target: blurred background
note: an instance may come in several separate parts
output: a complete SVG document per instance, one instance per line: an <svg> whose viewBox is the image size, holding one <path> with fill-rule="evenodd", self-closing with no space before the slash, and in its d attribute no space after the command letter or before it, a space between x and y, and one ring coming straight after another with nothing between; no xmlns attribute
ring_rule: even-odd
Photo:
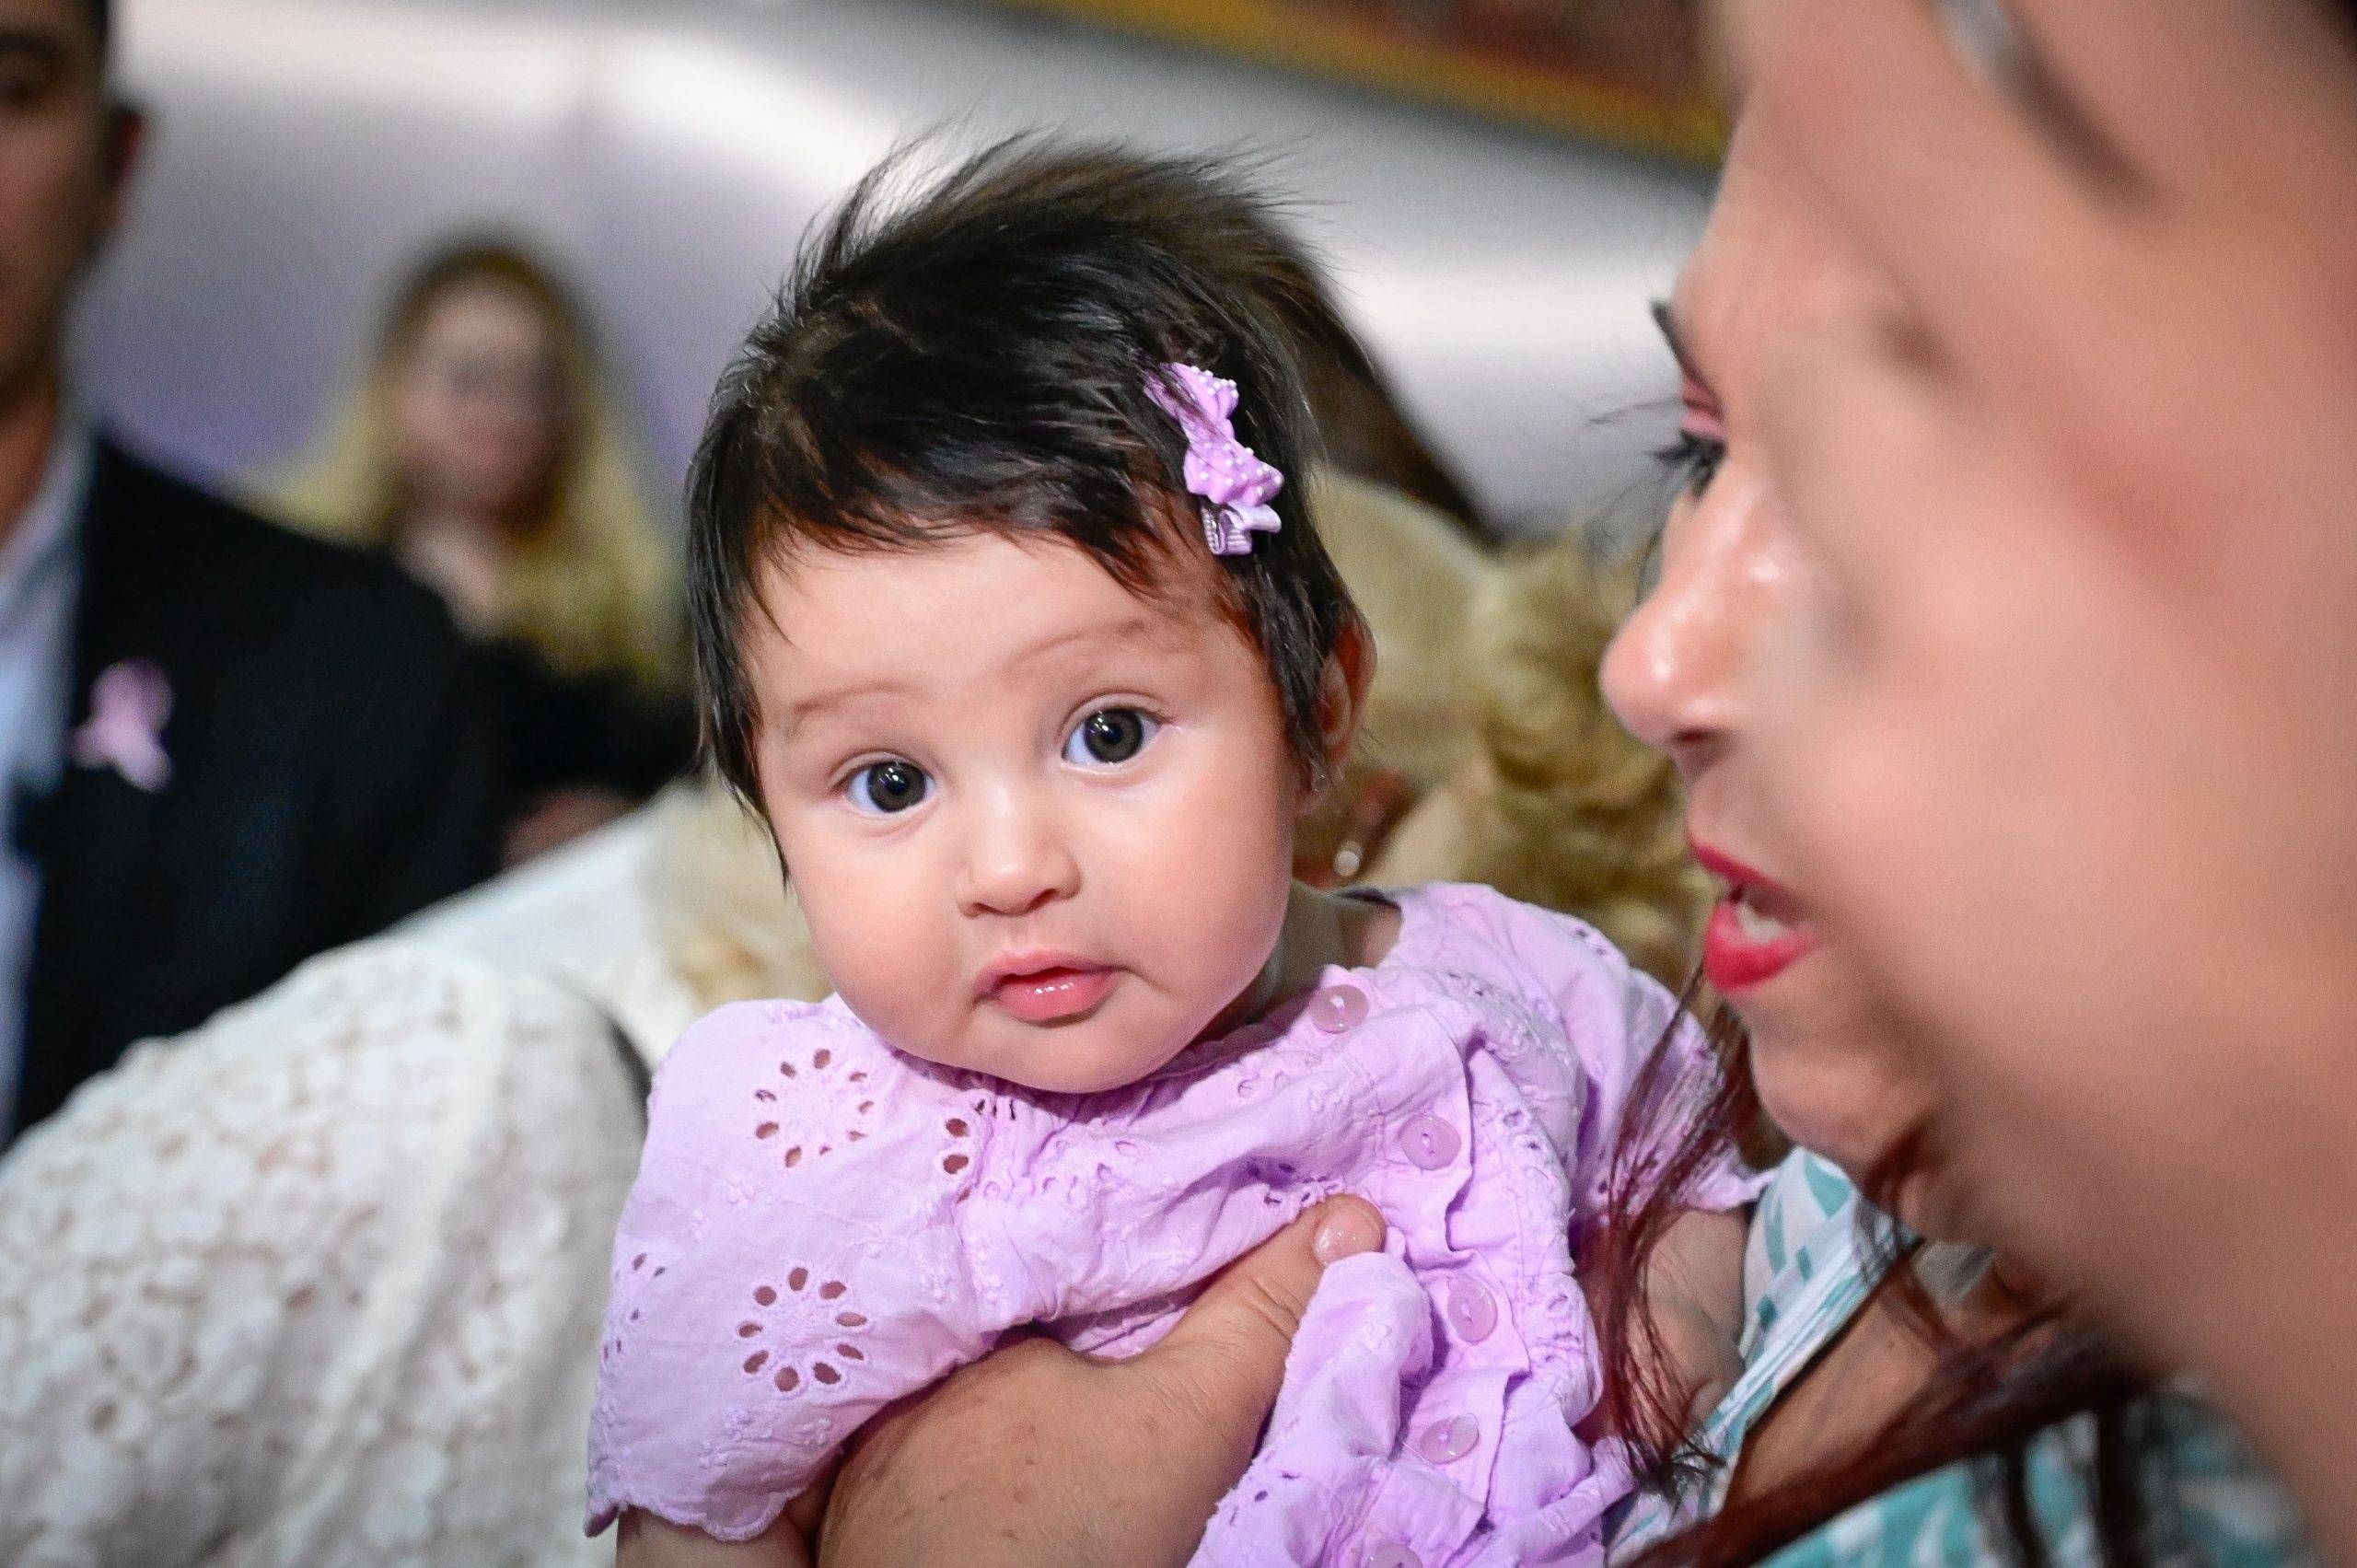
<svg viewBox="0 0 2357 1568"><path fill-rule="evenodd" d="M1700 226L1713 131L1695 90L1691 6L1683 0L1606 0L1542 8L1504 0L1054 0L1028 7L865 0L129 0L120 7L122 79L155 119L131 223L87 303L77 341L86 389L125 435L170 465L250 494L319 435L340 388L360 373L395 287L419 255L454 233L495 230L526 240L563 274L598 329L611 394L667 518L716 371L780 274L804 226L897 138L941 125L987 133L1043 123L1182 148L1250 145L1271 153L1404 401L1502 528L1544 530L1638 472L1668 424L1627 413L1675 387L1644 311Z"/></svg>
<svg viewBox="0 0 2357 1568"><path fill-rule="evenodd" d="M1298 839L1296 873L1311 881L1469 879L1591 918L1662 974L1682 973L1698 903L1661 761L1633 749L1597 701L1596 658L1630 598L1630 553L1664 514L1656 453L1676 431L1678 375L1648 313L1701 230L1718 140L1697 43L1698 0L82 0L0 1L0 343L27 362L0 367L0 1134L41 1120L136 1040L187 1029L319 953L368 935L528 861L605 867L620 894L523 882L540 933L576 932L578 908L662 906L641 870L683 854L644 807L669 789L727 819L724 792L691 783L697 731L682 615L681 484L716 377L774 291L807 228L896 144L934 135L942 159L1021 129L1120 140L1151 150L1248 153L1329 268L1341 310L1367 343L1317 347L1309 377L1330 459L1318 475L1319 528L1383 648L1360 749ZM801 985L772 853L718 828L691 924L730 930L739 890L760 918L728 939L724 993L789 994ZM128 216L87 273L83 257L127 188ZM650 1053L668 1045L679 1018L632 1030Z"/></svg>
<svg viewBox="0 0 2357 1568"><path fill-rule="evenodd" d="M614 1221L637 1156L647 1072L694 1018L727 1001L829 990L766 832L694 760L697 727L682 627L681 482L716 377L780 283L804 230L896 143L943 132L946 154L1035 129L1260 157L1372 354L1336 335L1302 345L1330 459L1309 475L1319 529L1381 649L1358 743L1295 838L1295 875L1317 885L1469 880L1585 918L1671 984L1687 974L1708 891L1687 854L1672 772L1604 711L1596 669L1670 487L1654 456L1678 429L1678 373L1648 315L1701 228L1716 146L1689 0L0 0L0 1235L39 1236L40 1272L1 1270L0 1450L0 1562L610 1562L579 1529L581 1469ZM126 221L85 270L125 189Z"/></svg>

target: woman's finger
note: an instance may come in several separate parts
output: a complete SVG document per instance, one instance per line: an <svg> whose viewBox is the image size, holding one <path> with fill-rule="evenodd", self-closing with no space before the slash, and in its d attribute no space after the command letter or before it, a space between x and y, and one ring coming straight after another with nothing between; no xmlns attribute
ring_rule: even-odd
<svg viewBox="0 0 2357 1568"><path fill-rule="evenodd" d="M1385 1224L1374 1206L1355 1197L1337 1197L1316 1207L1225 1271L1155 1348L1131 1365L1145 1366L1190 1406L1248 1416L1248 1431L1255 1432L1277 1398L1290 1345L1327 1265L1381 1247Z"/></svg>

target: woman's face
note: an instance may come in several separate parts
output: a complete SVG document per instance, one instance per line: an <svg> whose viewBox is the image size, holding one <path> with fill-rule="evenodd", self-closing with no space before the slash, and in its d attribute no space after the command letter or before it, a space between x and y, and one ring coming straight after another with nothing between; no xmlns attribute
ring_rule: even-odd
<svg viewBox="0 0 2357 1568"><path fill-rule="evenodd" d="M514 285L486 279L454 285L429 305L395 367L391 387L396 457L410 505L418 510L511 527L526 522L545 495L569 420L557 347L542 309Z"/></svg>
<svg viewBox="0 0 2357 1568"><path fill-rule="evenodd" d="M1670 755L1688 786L1689 834L1700 858L1723 885L1706 938L1706 966L1715 985L1747 1024L1761 1101L1784 1133L1862 1178L1897 1139L1921 1123L1928 1104L1916 1065L1875 1018L1856 969L1813 926L1809 888L1794 884L1770 826L1756 771L1753 691L1763 667L1791 632L1811 577L1759 463L1757 433L1767 366L1787 336L1860 307L1871 275L1852 258L1797 180L1775 167L1738 131L1712 220L1663 318L1685 373L1683 443L1692 467L1663 536L1658 584L1615 639L1603 668L1608 700L1636 736Z"/></svg>

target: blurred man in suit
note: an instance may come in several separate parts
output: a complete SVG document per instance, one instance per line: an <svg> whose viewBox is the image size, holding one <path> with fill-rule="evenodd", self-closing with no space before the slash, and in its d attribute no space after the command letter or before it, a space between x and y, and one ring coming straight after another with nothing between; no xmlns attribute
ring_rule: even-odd
<svg viewBox="0 0 2357 1568"><path fill-rule="evenodd" d="M436 600L386 563L287 534L141 463L98 431L62 368L64 321L93 257L120 221L144 126L110 90L108 0L0 0L0 805L9 830L0 840L0 1144L47 1114L138 1038L182 1029L273 981L306 956L366 934L486 875L493 865L497 780L462 648Z"/></svg>

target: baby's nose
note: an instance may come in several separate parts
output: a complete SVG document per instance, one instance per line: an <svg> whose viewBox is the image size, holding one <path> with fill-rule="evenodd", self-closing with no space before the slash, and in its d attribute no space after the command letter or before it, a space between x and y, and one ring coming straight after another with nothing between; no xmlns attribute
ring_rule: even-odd
<svg viewBox="0 0 2357 1568"><path fill-rule="evenodd" d="M1027 802L1004 801L974 825L965 863L958 903L966 914L1023 915L1078 892L1080 866L1048 813L1031 807Z"/></svg>

